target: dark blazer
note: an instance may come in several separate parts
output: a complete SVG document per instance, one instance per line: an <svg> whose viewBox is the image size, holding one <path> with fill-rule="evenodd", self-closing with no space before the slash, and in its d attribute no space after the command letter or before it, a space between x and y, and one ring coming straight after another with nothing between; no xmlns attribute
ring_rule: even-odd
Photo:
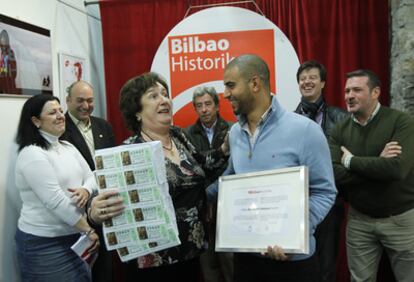
<svg viewBox="0 0 414 282"><path fill-rule="evenodd" d="M321 126L324 133L327 139L329 140L330 133L331 129L335 126L335 124L341 121L350 116L350 114L344 110L340 108L331 106L327 106L326 103L323 106L322 112L323 114ZM295 113L301 114L301 104L299 104L296 109Z"/></svg>
<svg viewBox="0 0 414 282"><path fill-rule="evenodd" d="M94 161L86 142L83 137L81 133L70 117L68 113L65 114L66 120L66 128L65 132L60 139L65 140L69 142L75 146L80 152L84 158L87 162L92 171L96 169L95 168ZM101 149L115 146L115 140L111 125L106 120L99 118L91 116L91 123L95 149Z"/></svg>
<svg viewBox="0 0 414 282"><path fill-rule="evenodd" d="M233 124L232 122L228 122L223 119L218 115L217 123L215 127L212 144L210 144L207 136L199 118L196 123L186 128L184 132L187 137L197 150L202 153L208 151L212 149L216 149L220 147L224 141L225 137ZM227 166L227 161L221 167L211 172L206 171L207 183L211 183L215 181L218 177L222 175Z"/></svg>
<svg viewBox="0 0 414 282"><path fill-rule="evenodd" d="M95 228L100 239L99 255L92 269L93 282L112 282L113 280L112 254L105 250L103 238L102 227L93 225L91 222L89 224ZM66 128L65 132L60 139L68 141L78 149L88 164L92 171L95 170L95 166L94 161L86 142L81 133L70 117L68 113L65 114L66 120ZM101 149L116 146L111 124L103 119L91 116L91 125L95 149ZM88 205L89 207L91 199L97 195L94 193L90 199Z"/></svg>

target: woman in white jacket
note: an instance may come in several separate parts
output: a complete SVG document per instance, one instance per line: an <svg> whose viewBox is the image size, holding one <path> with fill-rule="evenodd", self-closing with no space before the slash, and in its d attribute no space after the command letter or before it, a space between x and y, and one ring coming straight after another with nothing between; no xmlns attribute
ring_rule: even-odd
<svg viewBox="0 0 414 282"><path fill-rule="evenodd" d="M65 141L59 141L59 137L65 132L65 117L57 97L46 94L41 94L32 97L24 104L21 115L16 139L19 149L15 172L16 176L16 185L19 190L23 203L15 238L17 247L17 254L22 281L91 281L89 266L71 250L71 246L77 241L81 232L85 232L94 243L90 251L96 251L99 245L99 239L94 231L88 224L84 214L84 207L96 184L94 177L86 162L74 146Z"/></svg>

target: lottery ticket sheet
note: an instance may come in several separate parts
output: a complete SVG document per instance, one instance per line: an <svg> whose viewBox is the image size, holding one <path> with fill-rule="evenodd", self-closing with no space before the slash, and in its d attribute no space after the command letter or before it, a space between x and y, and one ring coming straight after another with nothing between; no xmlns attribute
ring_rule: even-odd
<svg viewBox="0 0 414 282"><path fill-rule="evenodd" d="M103 222L103 234L105 243L108 250L116 250L123 262L154 252L169 248L180 244L174 209L169 192L163 151L161 142L155 141L137 144L125 145L105 149L97 150L95 154L95 163L96 167L95 174L98 185L99 192L111 190L118 191L117 197L122 197L125 208L123 214Z"/></svg>

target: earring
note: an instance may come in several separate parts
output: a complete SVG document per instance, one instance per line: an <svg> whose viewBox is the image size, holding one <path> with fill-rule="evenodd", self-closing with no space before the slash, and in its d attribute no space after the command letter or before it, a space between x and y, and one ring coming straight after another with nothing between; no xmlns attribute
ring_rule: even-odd
<svg viewBox="0 0 414 282"><path fill-rule="evenodd" d="M141 118L138 114L136 117L138 122L142 121L141 120Z"/></svg>

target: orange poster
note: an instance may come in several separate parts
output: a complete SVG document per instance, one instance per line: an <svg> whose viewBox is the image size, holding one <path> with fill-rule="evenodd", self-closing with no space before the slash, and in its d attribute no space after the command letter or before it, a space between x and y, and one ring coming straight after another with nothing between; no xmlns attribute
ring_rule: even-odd
<svg viewBox="0 0 414 282"><path fill-rule="evenodd" d="M200 86L204 83L222 80L225 67L231 59L243 54L255 54L263 58L269 65L271 81L271 90L275 94L275 59L274 32L271 28L262 30L254 30L231 32L223 32L200 34L194 34L168 37L170 76L170 92L173 99L181 94L188 89L196 86ZM174 114L174 124L185 127L195 122L197 117L190 102ZM231 107L228 102L221 99L220 106L221 115L228 120L235 120Z"/></svg>

